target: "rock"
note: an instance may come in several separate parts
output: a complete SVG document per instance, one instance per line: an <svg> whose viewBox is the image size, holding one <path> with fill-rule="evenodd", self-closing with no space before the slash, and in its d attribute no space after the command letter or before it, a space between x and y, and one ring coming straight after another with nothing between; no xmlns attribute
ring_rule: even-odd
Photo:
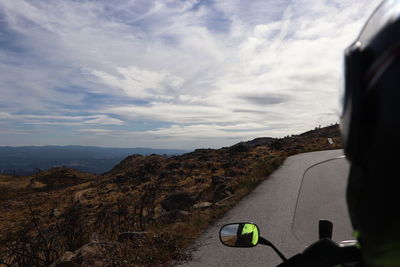
<svg viewBox="0 0 400 267"><path fill-rule="evenodd" d="M106 241L92 236L91 242L83 246L77 250L73 252L66 252L56 261L49 267L90 267L88 266L101 267L110 266L111 262L111 255L118 247L121 243Z"/></svg>
<svg viewBox="0 0 400 267"><path fill-rule="evenodd" d="M258 138L254 139L251 141L246 142L247 145L251 147L260 146L264 146L268 145L277 139L269 137L261 137L263 138Z"/></svg>
<svg viewBox="0 0 400 267"><path fill-rule="evenodd" d="M119 190L123 193L126 193L130 191L130 188L128 186L124 186Z"/></svg>
<svg viewBox="0 0 400 267"><path fill-rule="evenodd" d="M232 180L232 177L218 176L213 176L212 179L212 184L215 185L227 184L228 183Z"/></svg>
<svg viewBox="0 0 400 267"><path fill-rule="evenodd" d="M53 267L77 267L80 265L76 263L74 263L72 259L73 259L75 255L73 252L67 251L55 262L50 266Z"/></svg>
<svg viewBox="0 0 400 267"><path fill-rule="evenodd" d="M51 218L54 217L58 217L63 213L57 209L53 209L49 214L50 219Z"/></svg>
<svg viewBox="0 0 400 267"><path fill-rule="evenodd" d="M226 171L225 174L230 176L233 177L238 175L238 172L237 171L233 169L230 169ZM235 166L234 164L233 166Z"/></svg>
<svg viewBox="0 0 400 267"><path fill-rule="evenodd" d="M159 175L159 179L163 179L168 177L173 174L173 172L169 170L166 170L162 171Z"/></svg>
<svg viewBox="0 0 400 267"><path fill-rule="evenodd" d="M184 167L187 169L192 170L199 168L201 166L197 163L193 162L189 163L186 163Z"/></svg>
<svg viewBox="0 0 400 267"><path fill-rule="evenodd" d="M47 186L47 184L39 182L40 181L34 181L32 180L29 186L30 187L36 189L38 189L43 188Z"/></svg>
<svg viewBox="0 0 400 267"><path fill-rule="evenodd" d="M165 167L169 170L171 170L179 168L180 164L180 162L172 162L170 163Z"/></svg>
<svg viewBox="0 0 400 267"><path fill-rule="evenodd" d="M2 208L6 209L10 209L12 207L11 203L7 202L4 202L0 204L2 207Z"/></svg>
<svg viewBox="0 0 400 267"><path fill-rule="evenodd" d="M211 204L213 203L207 202L201 202L196 204L192 207L195 209L202 209L207 208L213 205Z"/></svg>
<svg viewBox="0 0 400 267"><path fill-rule="evenodd" d="M139 239L144 240L146 237L147 232L124 232L119 234L118 235L118 240L119 242L123 242L125 240L137 240Z"/></svg>
<svg viewBox="0 0 400 267"><path fill-rule="evenodd" d="M208 180L205 178L196 178L195 181L195 183L204 183Z"/></svg>
<svg viewBox="0 0 400 267"><path fill-rule="evenodd" d="M199 200L203 202L214 202L215 187L214 186L210 186L202 191L201 192L199 196Z"/></svg>
<svg viewBox="0 0 400 267"><path fill-rule="evenodd" d="M230 150L231 152L238 153L248 152L249 151L249 147L247 145L243 143L238 143L240 144L237 144L231 147Z"/></svg>
<svg viewBox="0 0 400 267"><path fill-rule="evenodd" d="M157 217L156 221L163 224L170 224L175 222L179 220L181 220L190 215L190 213L186 211L179 210L175 210L173 211L166 212L162 213L159 217Z"/></svg>
<svg viewBox="0 0 400 267"><path fill-rule="evenodd" d="M233 194L234 192L233 188L230 185L231 180L233 179L232 177L218 176L213 176L212 179L212 185L214 189L215 187L213 201L218 201L224 198Z"/></svg>
<svg viewBox="0 0 400 267"><path fill-rule="evenodd" d="M91 235L90 240L90 242L107 242L108 240L103 237L103 236L96 232L95 232Z"/></svg>
<svg viewBox="0 0 400 267"><path fill-rule="evenodd" d="M125 175L117 175L116 178L114 178L113 182L117 184L124 183L128 182L130 179L130 177Z"/></svg>
<svg viewBox="0 0 400 267"><path fill-rule="evenodd" d="M214 199L218 201L233 194L234 192L233 188L231 186L222 184L216 188L214 196Z"/></svg>
<svg viewBox="0 0 400 267"><path fill-rule="evenodd" d="M277 139L275 140L269 144L269 147L274 150L282 150L284 146L284 141L279 139Z"/></svg>
<svg viewBox="0 0 400 267"><path fill-rule="evenodd" d="M192 207L196 200L196 195L192 193L188 192L176 192L166 197L161 203L162 208L168 211L179 210L188 210Z"/></svg>
<svg viewBox="0 0 400 267"><path fill-rule="evenodd" d="M87 193L84 195L86 199L93 199L95 197L95 193L94 192L91 192Z"/></svg>

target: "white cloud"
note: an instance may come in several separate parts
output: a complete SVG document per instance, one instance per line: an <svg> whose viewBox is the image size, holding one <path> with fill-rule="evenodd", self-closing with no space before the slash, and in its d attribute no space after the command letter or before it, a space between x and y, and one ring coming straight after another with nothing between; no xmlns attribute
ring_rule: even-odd
<svg viewBox="0 0 400 267"><path fill-rule="evenodd" d="M10 114L5 112L0 112L0 120L6 120L11 119L14 117Z"/></svg>
<svg viewBox="0 0 400 267"><path fill-rule="evenodd" d="M278 1L266 0L245 1L237 0L206 2L200 1L144 0L111 2L107 1L16 1L0 0L0 13L4 18L0 26L5 32L0 38L0 84L2 96L0 100L0 122L17 121L26 125L61 125L75 127L80 134L91 134L86 125L103 125L103 135L136 134L137 144L145 143L150 137L157 138L161 147L163 138L172 145L185 138L187 147L198 138L212 142L218 135L218 142L223 143L224 136L232 141L261 135L276 136L295 133L338 121L343 51L356 37L367 17L380 0L315 0ZM135 124L153 122L153 128L148 130L135 129ZM126 145L134 144L127 138ZM81 117L75 114L90 114ZM157 124L174 126L161 127ZM108 142L102 138L100 143Z"/></svg>
<svg viewBox="0 0 400 267"><path fill-rule="evenodd" d="M45 131L43 130L38 130L34 129L30 130L26 130L11 128L3 128L1 129L0 130L0 134L15 135L28 135L40 133L38 134L45 133Z"/></svg>
<svg viewBox="0 0 400 267"><path fill-rule="evenodd" d="M124 123L123 121L118 119L114 118L104 115L98 115L94 116L88 116L87 119L89 120L86 120L82 123L88 124L107 125L123 125Z"/></svg>
<svg viewBox="0 0 400 267"><path fill-rule="evenodd" d="M87 133L97 135L110 135L114 132L112 130L106 129L92 128L94 129L82 129L78 130L78 132Z"/></svg>
<svg viewBox="0 0 400 267"><path fill-rule="evenodd" d="M216 124L202 125L204 124L191 125L187 126L175 125L165 128L161 128L145 132L147 134L156 136L167 137L193 140L204 139L209 140L212 135L213 139L219 142L224 139L234 139L238 142L241 140L247 140L252 139L256 136L261 136L267 133L270 128L265 127L264 125L253 123L245 124L223 126Z"/></svg>
<svg viewBox="0 0 400 267"><path fill-rule="evenodd" d="M76 126L88 124L107 125L122 125L125 123L118 119L111 117L107 115L100 115L78 116L52 115L47 115L13 114L8 113L4 112L0 112L0 122L15 121L20 122L25 124L40 125L76 125Z"/></svg>
<svg viewBox="0 0 400 267"><path fill-rule="evenodd" d="M184 80L175 76L166 71L161 71L157 72L138 68L134 66L131 66L127 68L117 68L118 73L123 77L115 76L102 71L94 70L93 69L92 74L100 78L102 82L111 87L120 89L128 96L134 99L151 99L153 98L170 99L171 97L169 93L178 90Z"/></svg>
<svg viewBox="0 0 400 267"><path fill-rule="evenodd" d="M134 105L110 108L107 112L123 116L131 120L140 119L158 121L184 123L200 123L215 122L230 121L237 118L230 118L231 114L227 111L221 108L216 107L192 105L182 105L154 102L146 106L136 106Z"/></svg>

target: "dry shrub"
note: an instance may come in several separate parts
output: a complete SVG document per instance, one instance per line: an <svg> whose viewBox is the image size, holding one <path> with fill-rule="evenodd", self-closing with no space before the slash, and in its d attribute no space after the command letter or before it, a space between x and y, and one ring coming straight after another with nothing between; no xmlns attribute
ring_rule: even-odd
<svg viewBox="0 0 400 267"><path fill-rule="evenodd" d="M258 163L250 174L240 179L237 187L242 193L247 194L253 190L259 183L263 181L278 168L282 164L286 157L287 156L280 154L276 154L278 155L273 155L267 158L265 161Z"/></svg>
<svg viewBox="0 0 400 267"><path fill-rule="evenodd" d="M181 231L173 232L162 230L160 230L155 233L148 234L142 239L128 240L124 241L120 247L112 255L112 266L116 267L123 266L155 266L160 265L164 266L173 265L171 259L178 261L185 261L189 259L188 254L184 252L184 248L183 244L187 244L185 233Z"/></svg>
<svg viewBox="0 0 400 267"><path fill-rule="evenodd" d="M117 239L118 234L124 232L132 232L139 231L141 232L146 230L148 225L154 221L155 211L155 202L157 194L159 194L159 189L156 187L146 188L142 194L138 193L136 197L122 197L115 204L102 206L96 215L95 221L92 227L94 232L101 232L103 236L111 240Z"/></svg>
<svg viewBox="0 0 400 267"><path fill-rule="evenodd" d="M34 210L28 202L29 215L26 220L20 224L17 231L9 230L0 241L0 262L7 266L48 266L64 253L67 250L71 251L76 249L88 242L88 236L87 229L82 219L82 208L78 205L73 205L63 214L58 222L52 225L44 225L38 212Z"/></svg>
<svg viewBox="0 0 400 267"><path fill-rule="evenodd" d="M54 225L54 230L56 230L52 233L62 240L64 250L69 251L73 251L79 248L88 242L90 238L90 230L85 219L85 210L78 202L69 207L63 214L57 224Z"/></svg>

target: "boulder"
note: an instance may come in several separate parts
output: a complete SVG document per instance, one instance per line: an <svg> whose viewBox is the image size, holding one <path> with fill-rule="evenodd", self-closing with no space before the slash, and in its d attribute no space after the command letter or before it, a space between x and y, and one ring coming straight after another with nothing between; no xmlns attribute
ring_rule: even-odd
<svg viewBox="0 0 400 267"><path fill-rule="evenodd" d="M192 207L195 209L204 209L212 206L212 203L208 202L200 202L196 204Z"/></svg>
<svg viewBox="0 0 400 267"><path fill-rule="evenodd" d="M181 210L189 210L193 205L196 201L197 196L193 193L187 192L182 192L184 191L180 192L173 193L167 196L161 203L162 208L166 210L166 211Z"/></svg>
<svg viewBox="0 0 400 267"><path fill-rule="evenodd" d="M88 266L101 267L110 266L111 260L111 255L118 247L121 243L115 242L107 241L98 236L93 235L90 242L73 252L66 251L60 258L50 265L50 267L90 267Z"/></svg>

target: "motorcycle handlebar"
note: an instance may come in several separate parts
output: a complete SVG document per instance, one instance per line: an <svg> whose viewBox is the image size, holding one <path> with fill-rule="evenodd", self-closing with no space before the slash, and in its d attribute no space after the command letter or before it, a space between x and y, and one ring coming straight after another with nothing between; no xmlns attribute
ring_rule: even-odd
<svg viewBox="0 0 400 267"><path fill-rule="evenodd" d="M361 262L361 253L360 249L355 246L340 247L339 245L330 239L326 238L317 241L309 247L302 253L296 255L279 265L277 267L297 267L302 266L323 267L334 266L338 264L350 263L355 262Z"/></svg>

